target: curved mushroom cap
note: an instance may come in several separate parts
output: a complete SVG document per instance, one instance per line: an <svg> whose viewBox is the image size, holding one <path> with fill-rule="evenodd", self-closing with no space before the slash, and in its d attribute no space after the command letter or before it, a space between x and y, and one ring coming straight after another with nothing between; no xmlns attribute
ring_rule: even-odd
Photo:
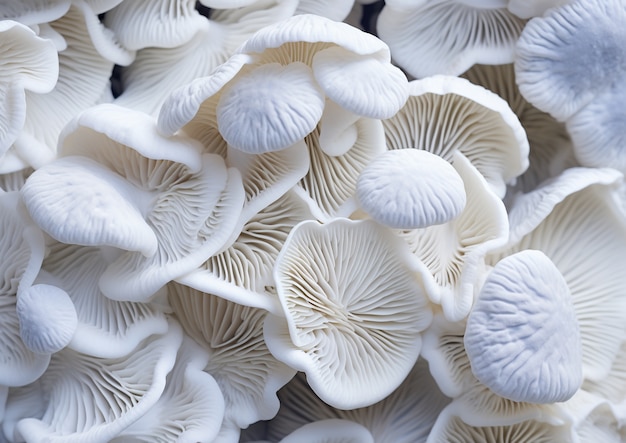
<svg viewBox="0 0 626 443"><path fill-rule="evenodd" d="M462 75L473 83L482 86L504 98L518 118L527 135L529 146L529 167L523 174L517 177L515 184L509 187L509 192L513 190L524 192L528 192L534 189L544 180L557 175L565 169L576 165L572 148L572 142L564 124L559 122L550 115L538 109L527 101L522 95L517 86L513 63L502 65L476 65Z"/></svg>
<svg viewBox="0 0 626 443"><path fill-rule="evenodd" d="M425 282L430 275L421 262L414 257L403 242L390 231L372 221L352 221L345 219L336 219L323 225L313 221L302 222L292 230L277 259L274 272L277 292L286 318L268 316L264 324L265 341L272 354L292 367L305 372L312 389L327 403L338 408L347 409L369 405L386 397L403 381L417 360L421 346L421 333L430 323L432 315L427 299Z"/></svg>
<svg viewBox="0 0 626 443"><path fill-rule="evenodd" d="M107 442L116 437L119 433L152 409L163 393L166 386L166 377L174 365L183 337L181 327L172 320L167 334L150 336L127 356L113 359L92 357L66 348L53 355L48 369L36 383L20 388L8 401L7 410L14 409L12 420L15 424L15 440L60 443L84 441L95 442ZM81 411L70 415L68 411Z"/></svg>
<svg viewBox="0 0 626 443"><path fill-rule="evenodd" d="M78 324L77 315L74 305L68 294L58 287L46 284L36 284L21 292L17 299L16 308L20 326L20 334L26 346L34 352L41 354L52 354L64 348L71 340Z"/></svg>
<svg viewBox="0 0 626 443"><path fill-rule="evenodd" d="M414 229L444 223L458 216L465 206L466 198L464 183L461 177L451 164L438 156L426 151L415 149L404 149L385 152L374 159L361 173L357 182L357 196L362 209L378 222L389 227L401 229Z"/></svg>
<svg viewBox="0 0 626 443"><path fill-rule="evenodd" d="M60 18L67 12L71 4L71 0L23 0L19 1L14 1L2 2L0 9L0 20L15 20L28 26L51 22Z"/></svg>
<svg viewBox="0 0 626 443"><path fill-rule="evenodd" d="M515 44L524 25L524 21L513 15L502 5L485 5L485 2L469 2L465 0L421 0L408 2L404 1L388 1L378 17L377 27L380 37L388 44L391 49L394 60L414 77L421 78L438 74L459 75L476 63L493 64L509 63L513 61Z"/></svg>
<svg viewBox="0 0 626 443"><path fill-rule="evenodd" d="M388 149L402 149L413 148L425 150L438 155L451 162L455 152L460 152L469 159L485 178L497 195L502 198L506 190L506 184L524 172L528 166L529 145L526 134L519 120L507 102L496 94L461 78L439 75L409 82L409 98L401 110L391 118L383 120Z"/></svg>
<svg viewBox="0 0 626 443"><path fill-rule="evenodd" d="M562 275L553 263L543 252L535 250L525 250L505 258L498 262L487 278L478 298L468 318L464 342L474 375L494 392L503 397L522 402L543 403L562 402L573 396L582 383L582 354L579 328L569 288Z"/></svg>
<svg viewBox="0 0 626 443"><path fill-rule="evenodd" d="M0 103L0 164L4 163L2 158L17 139L25 123L27 111L26 91L31 91L37 93L47 93L51 91L57 81L59 70L57 50L51 41L37 36L33 30L22 24L11 20L2 20L0 24L0 95L2 99Z"/></svg>
<svg viewBox="0 0 626 443"><path fill-rule="evenodd" d="M623 43L626 39L626 7L621 0L598 1L578 0L557 8L550 9L545 16L532 19L524 29L517 44L517 54L515 62L515 69L520 90L527 100L542 110L549 113L559 120L565 121L588 104L593 98L613 84L622 82L626 71L626 54Z"/></svg>
<svg viewBox="0 0 626 443"><path fill-rule="evenodd" d="M324 107L324 95L317 84L309 67L302 63L298 62L283 66L277 63L263 65L239 76L236 82L227 86L221 95L216 111L219 130L226 141L234 147L248 153L260 153L284 149L302 139L316 127L322 115Z"/></svg>

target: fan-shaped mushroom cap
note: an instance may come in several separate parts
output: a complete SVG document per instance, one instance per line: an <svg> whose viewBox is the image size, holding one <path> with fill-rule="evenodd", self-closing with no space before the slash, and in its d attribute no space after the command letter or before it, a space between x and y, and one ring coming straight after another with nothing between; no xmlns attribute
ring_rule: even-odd
<svg viewBox="0 0 626 443"><path fill-rule="evenodd" d="M506 101L494 93L463 79L449 76L435 76L422 80L409 82L410 97L404 106L393 118L383 120L388 149L402 149L413 148L425 150L451 161L455 152L460 152L469 159L485 178L499 197L504 197L507 183L525 171L528 166L529 145L525 132L519 120Z"/></svg>
<svg viewBox="0 0 626 443"><path fill-rule="evenodd" d="M506 210L503 203L490 189L484 178L465 156L458 152L454 154L453 165L463 180L467 199L465 207L459 216L446 223L419 229L402 231L398 233L408 242L412 252L427 266L441 290L429 293L432 302L440 304L446 317L452 321L458 321L464 318L469 312L475 296L475 286L481 282L485 266L484 262L486 254L506 244L509 228Z"/></svg>
<svg viewBox="0 0 626 443"><path fill-rule="evenodd" d="M572 397L582 383L582 365L580 333L569 289L558 269L544 253L534 250L524 250L503 259L490 272L468 317L464 342L474 375L484 384L500 396L517 401L540 403L562 402Z"/></svg>
<svg viewBox="0 0 626 443"><path fill-rule="evenodd" d="M268 288L273 286L272 270L276 259L291 229L300 222L314 218L308 206L291 191L290 191L254 216L242 229L237 239L226 250L210 258L196 270L176 280L178 282L203 292L216 295L242 305L263 308L278 315L281 311L277 298Z"/></svg>
<svg viewBox="0 0 626 443"><path fill-rule="evenodd" d="M189 41L205 24L206 18L199 14L195 8L195 1L189 0L171 0L156 2L144 0L129 2L117 2L121 4L108 11L105 17L105 23L116 35L121 44L126 48L132 50L137 50L148 47L158 47L169 48L182 45Z"/></svg>
<svg viewBox="0 0 626 443"><path fill-rule="evenodd" d="M30 209L45 208L35 216L42 224L52 220L57 231L63 231L62 221L75 212L77 202L65 200L68 204L58 209L50 195L63 196L69 193L75 193L84 197L83 201L104 199L108 202L126 201L136 216L132 219L121 217L119 208L101 218L107 219L106 229L95 232L95 239L89 245L109 244L99 241L108 236L118 236L122 240L113 246L124 248L128 251L111 263L100 279L101 291L111 299L125 301L145 301L169 281L190 272L229 243L238 223L245 196L240 174L235 168L227 168L223 158L215 154L201 154L202 145L183 136L165 137L157 133L152 117L112 105L101 105L83 113L73 124L68 126L61 141L61 154L68 155L45 167L55 168L59 165L81 165L89 163L90 169L83 171L85 180L78 182L70 179L52 186L49 193L23 190ZM157 249L142 248L127 248L138 240L118 233L112 227L111 218L121 225L137 220L144 219L141 228L131 227L130 232L145 234L151 230L157 241ZM107 198L97 196L101 189L82 185L91 182L103 182L110 188L127 191L125 195ZM91 232L83 222L80 229ZM88 216L94 216L93 211L87 211Z"/></svg>
<svg viewBox="0 0 626 443"><path fill-rule="evenodd" d="M20 327L20 336L29 349L40 354L52 354L64 348L70 341L75 332L78 321L75 308L68 294L58 287L45 284L36 284L21 292L17 300L16 309Z"/></svg>
<svg viewBox="0 0 626 443"><path fill-rule="evenodd" d="M263 338L263 323L268 314L264 310L240 305L214 295L200 292L173 282L168 285L170 302L186 333L190 336L210 355L204 370L215 378L224 396L226 410L220 434L232 436L227 441L238 441L240 430L260 420L268 420L277 414L280 405L275 393L292 378L296 371L273 357Z"/></svg>
<svg viewBox="0 0 626 443"><path fill-rule="evenodd" d="M58 139L63 128L81 111L98 103L105 90L110 90L109 80L114 63L99 54L91 42L83 13L74 3L64 16L50 24L53 30L61 35L67 43L67 48L58 54L59 79L52 91L46 94L26 93L27 113L23 131L15 142L14 150L25 166L40 167L56 158Z"/></svg>
<svg viewBox="0 0 626 443"><path fill-rule="evenodd" d="M405 244L391 232L374 222L337 219L324 225L311 221L302 222L292 230L276 261L275 270L276 289L284 311L285 319L271 315L265 320L264 333L268 348L278 359L307 374L307 380L315 392L328 404L345 410L375 403L391 393L403 380L417 360L421 346L420 332L430 324L432 314L428 306L426 291L432 288L432 283L422 263L411 255ZM364 392L363 385L372 387Z"/></svg>
<svg viewBox="0 0 626 443"><path fill-rule="evenodd" d="M81 441L108 442L131 424L153 408L165 389L166 377L174 365L182 339L182 329L172 320L168 332L161 336L153 336L141 343L134 352L125 357L114 359L103 359L91 357L66 348L53 355L48 369L36 383L20 388L8 401L6 410L16 409L11 414L11 421L15 423L14 439L20 441L77 442ZM27 407L37 401L37 408ZM67 411L76 411L72 415ZM5 428L12 423L5 423ZM43 409L40 416L39 408Z"/></svg>
<svg viewBox="0 0 626 443"><path fill-rule="evenodd" d="M203 370L210 356L189 338L185 336L177 356L173 369L168 375L163 393L156 404L144 415L121 432L111 443L149 442L208 443L215 441L224 415L224 399L220 388L214 378Z"/></svg>
<svg viewBox="0 0 626 443"><path fill-rule="evenodd" d="M513 63L504 65L475 65L461 76L472 82L494 92L504 99L518 118L527 135L529 146L529 167L524 173L516 178L515 184L510 186L509 192L516 189L526 193L536 188L542 181L554 176L566 169L577 165L572 149L572 143L564 124L556 120L548 114L538 109L527 101L521 94L517 86Z"/></svg>
<svg viewBox="0 0 626 443"><path fill-rule="evenodd" d="M582 1L578 0L547 11L545 16L532 19L524 29L518 41L515 68L520 90L527 100L542 110L549 113L559 120L565 121L592 101L596 96L622 81L626 68L626 53L623 49L623 42L626 38L626 8L621 0L597 1Z"/></svg>
<svg viewBox="0 0 626 443"><path fill-rule="evenodd" d="M25 90L31 91L35 93L46 93L51 91L57 81L59 71L57 54L56 49L51 41L37 36L33 30L22 24L11 20L2 20L0 24L0 92L1 97L0 106L0 164L2 164L2 158L15 141L22 130L26 119L27 107Z"/></svg>
<svg viewBox="0 0 626 443"><path fill-rule="evenodd" d="M626 242L626 228L623 213L617 206L615 183L621 176L616 170L609 170L576 168L567 171L519 201L520 205L514 204L511 210L511 231L510 243L502 250L486 258L488 263L496 263L499 259L525 249L540 250L551 259L565 279L569 288L580 330L582 348L583 376L587 379L597 381L606 377L624 339L624 325L623 320L626 310L621 289L626 283L626 278L619 264L625 260Z"/></svg>
<svg viewBox="0 0 626 443"><path fill-rule="evenodd" d="M361 208L382 225L400 229L414 229L444 223L458 216L465 206L466 198L463 180L450 163L427 151L415 149L390 150L375 158L361 173L357 182L357 195Z"/></svg>
<svg viewBox="0 0 626 443"><path fill-rule="evenodd" d="M473 426L506 426L528 420L535 420L558 424L564 422L555 404L540 404L515 401L499 396L477 379L471 369L471 364L464 345L465 322L450 322L441 315L436 315L432 325L424 334L423 356L428 360L430 371L443 393L455 399L447 408L447 413L458 417L464 422Z"/></svg>
<svg viewBox="0 0 626 443"><path fill-rule="evenodd" d="M149 303L138 303L112 300L102 294L98 286L98 280L109 264L105 257L105 253L99 248L53 243L48 245L48 253L43 263L42 270L37 281L45 283L49 281L66 291L75 306L78 322L74 336L68 346L72 349L86 355L105 358L118 358L128 355L145 339L154 334L162 334L167 331L168 325L165 313L171 310L166 304L156 300Z"/></svg>
<svg viewBox="0 0 626 443"><path fill-rule="evenodd" d="M45 371L50 359L50 354L36 354L28 348L20 337L20 327L16 307L18 295L29 288L33 283L40 269L45 251L43 233L23 214L18 193L0 191L0 226L2 226L2 235L0 239L0 301L0 379L1 386L20 386L33 382Z"/></svg>
<svg viewBox="0 0 626 443"><path fill-rule="evenodd" d="M473 2L454 0L438 0L432 1L420 0L411 2L391 0L386 3L378 18L377 29L381 38L390 46L395 61L417 79L437 74L459 75L476 63L493 64L509 63L513 61L515 44L524 25L523 21L506 10L504 5L487 5L483 2Z"/></svg>
<svg viewBox="0 0 626 443"><path fill-rule="evenodd" d="M158 245L156 236L152 229L145 221L139 207L140 193L120 176L90 159L82 157L72 157L59 159L36 170L26 182L21 191L23 200L31 216L43 230L55 239L62 242L80 245L108 245L128 250L136 250L147 256L154 254Z"/></svg>
<svg viewBox="0 0 626 443"><path fill-rule="evenodd" d="M324 402L311 390L303 373L297 374L278 394L281 401L281 409L275 418L267 422L267 438L271 441L278 441L308 423L332 419L348 420L367 428L377 443L407 443L424 442L442 409L449 403L449 399L440 392L428 369L428 364L420 358L403 383L391 394L379 402L367 407L348 410L335 409Z"/></svg>

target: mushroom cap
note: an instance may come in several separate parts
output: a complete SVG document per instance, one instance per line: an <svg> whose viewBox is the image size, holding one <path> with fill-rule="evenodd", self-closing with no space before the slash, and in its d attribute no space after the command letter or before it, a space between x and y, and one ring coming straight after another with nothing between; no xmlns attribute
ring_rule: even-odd
<svg viewBox="0 0 626 443"><path fill-rule="evenodd" d="M458 216L465 207L466 197L463 179L450 163L438 156L427 151L415 149L402 149L384 152L374 159L361 173L357 182L357 197L362 209L378 222L389 227L401 229L414 229L444 223Z"/></svg>
<svg viewBox="0 0 626 443"><path fill-rule="evenodd" d="M304 371L313 390L328 404L344 410L369 405L386 397L403 381L417 360L421 346L421 333L430 323L432 315L428 305L424 281L429 277L425 268L409 251L407 245L390 231L371 220L359 221L336 219L323 225L313 221L304 221L293 228L277 259L274 271L277 293L282 305L285 318L270 315L265 320L264 333L267 346L275 357L296 369ZM363 390L364 385L372 388Z"/></svg>
<svg viewBox="0 0 626 443"><path fill-rule="evenodd" d="M20 336L29 349L36 353L43 354L53 354L68 345L74 334L78 323L76 310L72 301L67 293L58 287L46 284L36 284L21 292L17 299L16 309L20 325Z"/></svg>
<svg viewBox="0 0 626 443"><path fill-rule="evenodd" d="M579 328L569 288L564 278L554 264L543 252L535 250L524 250L499 261L488 276L468 318L464 342L473 372L477 379L498 395L519 402L545 403L562 402L572 397L582 383L582 353Z"/></svg>
<svg viewBox="0 0 626 443"><path fill-rule="evenodd" d="M230 145L247 153L261 153L283 149L301 140L315 128L322 115L324 107L324 95L317 84L309 67L302 63L296 62L283 66L277 63L265 64L241 75L223 91L216 109L218 126L221 134Z"/></svg>
<svg viewBox="0 0 626 443"><path fill-rule="evenodd" d="M519 120L507 102L496 94L465 79L442 75L409 82L409 98L403 108L390 119L383 120L388 149L418 148L438 155L451 162L455 152L461 152L477 168L500 198L504 196L506 189L506 184L524 172L528 166L529 145L526 134Z"/></svg>
<svg viewBox="0 0 626 443"><path fill-rule="evenodd" d="M459 75L476 63L493 64L509 63L513 61L515 44L524 25L524 21L510 13L505 7L493 8L483 2L470 2L466 0L421 0L408 2L403 0L399 2L387 2L380 14L377 23L377 29L381 39L387 43L391 49L394 60L415 78L423 78L438 74Z"/></svg>
<svg viewBox="0 0 626 443"><path fill-rule="evenodd" d="M622 82L626 69L626 51L622 48L626 37L626 7L621 0L576 0L562 6L551 9L542 17L536 17L528 22L517 43L515 67L519 89L529 102L561 121L565 121L588 104L597 95L618 82Z"/></svg>

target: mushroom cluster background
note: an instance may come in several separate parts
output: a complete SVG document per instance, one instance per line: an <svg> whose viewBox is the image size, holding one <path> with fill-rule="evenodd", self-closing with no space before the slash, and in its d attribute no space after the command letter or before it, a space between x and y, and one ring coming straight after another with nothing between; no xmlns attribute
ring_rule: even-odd
<svg viewBox="0 0 626 443"><path fill-rule="evenodd" d="M0 3L0 442L358 443L479 442L626 442L626 214L626 0L14 0Z"/></svg>

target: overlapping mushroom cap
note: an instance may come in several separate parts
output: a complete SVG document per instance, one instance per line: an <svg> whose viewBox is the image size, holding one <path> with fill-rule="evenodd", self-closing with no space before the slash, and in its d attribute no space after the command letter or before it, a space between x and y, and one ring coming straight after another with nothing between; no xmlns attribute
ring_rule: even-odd
<svg viewBox="0 0 626 443"><path fill-rule="evenodd" d="M619 0L605 0L583 1L577 0L549 10L544 16L532 19L524 30L517 45L517 54L515 66L519 87L523 95L534 105L566 123L573 142L576 155L582 165L594 167L613 167L626 172L626 157L623 146L626 140L626 133L623 123L625 116L621 103L626 95L623 79L626 69L626 53L623 42L626 37L626 6Z"/></svg>
<svg viewBox="0 0 626 443"><path fill-rule="evenodd" d="M390 118L404 103L407 96L407 82L400 70L391 65L389 51L383 42L350 26L305 13L264 28L251 37L225 65L213 74L175 92L165 103L159 116L159 127L165 134L171 134L191 122L206 106L215 109L219 132L230 145L245 152L259 153L284 149L302 139L313 130L323 118L327 100L334 101L342 111L333 113L334 118L340 117L342 122L329 129L335 134L340 134L360 116L376 118Z"/></svg>
<svg viewBox="0 0 626 443"><path fill-rule="evenodd" d="M431 278L422 263L410 254L407 246L389 231L372 221L353 222L343 218L322 225L314 221L302 222L292 230L277 260L275 268L276 290L284 311L283 317L269 316L265 321L265 339L272 354L296 369L304 371L313 390L328 404L346 409L369 405L384 398L400 384L417 360L421 346L421 333L429 324L432 316L426 292L433 289Z"/></svg>
<svg viewBox="0 0 626 443"><path fill-rule="evenodd" d="M82 114L66 130L61 144L63 157L39 169L29 177L21 192L26 205L36 222L55 239L63 242L88 246L112 246L120 249L119 257L115 257L100 278L100 286L105 295L116 300L139 301L148 299L167 282L192 270L223 247L230 237L240 215L244 197L240 173L232 168L227 168L220 156L200 153L200 146L189 138L180 137L166 138L157 133L153 120L144 114L111 105L101 105Z"/></svg>
<svg viewBox="0 0 626 443"><path fill-rule="evenodd" d="M524 172L528 166L529 144L524 130L519 120L507 102L494 93L463 79L449 76L435 76L420 80L409 82L409 99L399 112L392 117L383 121L388 149L422 149L437 155L450 162L455 152L459 152L470 160L490 184L494 192L500 197L505 196L506 184Z"/></svg>
<svg viewBox="0 0 626 443"><path fill-rule="evenodd" d="M501 64L513 62L515 44L525 23L506 9L506 1L497 0L493 1L441 0L430 1L422 0L408 2L404 0L392 0L386 2L378 20L377 27L381 37L391 48L394 60L416 78L424 78L435 74L459 75L476 63L491 64Z"/></svg>

